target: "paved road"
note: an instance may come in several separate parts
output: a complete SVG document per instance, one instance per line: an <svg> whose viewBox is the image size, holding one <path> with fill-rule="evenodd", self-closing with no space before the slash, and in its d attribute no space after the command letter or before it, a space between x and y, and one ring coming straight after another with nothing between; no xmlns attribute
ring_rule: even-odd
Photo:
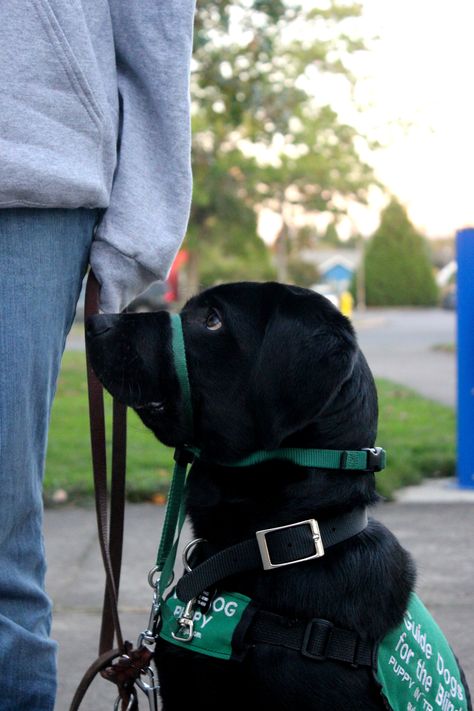
<svg viewBox="0 0 474 711"><path fill-rule="evenodd" d="M474 502L448 504L404 503L380 504L373 514L395 532L404 546L411 551L418 565L418 591L442 627L462 662L471 685L474 689L474 638L472 634L474 623L472 583L474 566ZM48 590L54 601L53 637L59 641L59 692L56 711L67 711L72 695L81 675L97 654L99 612L102 603L103 575L95 532L95 516L92 510L76 508L46 511L45 530L49 567L47 580ZM123 580L121 594L122 623L125 637L134 641L147 622L152 595L146 581L147 572L153 565L164 511L163 507L145 504L127 506ZM115 688L100 678L93 684L83 711L112 711ZM184 531L182 540L189 540L189 532Z"/></svg>
<svg viewBox="0 0 474 711"><path fill-rule="evenodd" d="M456 333L456 318L454 312L440 309L371 309L363 316L355 315L354 322L361 347L374 374L407 385L429 398L454 407L456 400L456 359L453 353L433 350L433 346L455 343Z"/></svg>

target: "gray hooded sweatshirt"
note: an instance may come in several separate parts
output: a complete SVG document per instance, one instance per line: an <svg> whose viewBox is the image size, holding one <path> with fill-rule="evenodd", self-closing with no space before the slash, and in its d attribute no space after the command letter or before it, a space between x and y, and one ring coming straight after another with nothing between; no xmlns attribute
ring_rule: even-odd
<svg viewBox="0 0 474 711"><path fill-rule="evenodd" d="M186 231L189 215L192 185L190 158L190 113L189 80L195 0L0 0L0 207L106 208L91 247L91 264L102 286L100 303L104 311L118 311L153 281L165 278Z"/></svg>

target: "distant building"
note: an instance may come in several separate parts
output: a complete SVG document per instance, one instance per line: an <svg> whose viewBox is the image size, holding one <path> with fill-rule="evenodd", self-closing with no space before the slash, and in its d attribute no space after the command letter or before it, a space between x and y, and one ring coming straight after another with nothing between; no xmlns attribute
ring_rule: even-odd
<svg viewBox="0 0 474 711"><path fill-rule="evenodd" d="M329 285L337 295L348 289L351 283L353 276L357 269L360 261L360 254L358 250L350 249L314 250L306 249L301 252L301 259L306 262L313 264L318 270L320 281L325 284Z"/></svg>

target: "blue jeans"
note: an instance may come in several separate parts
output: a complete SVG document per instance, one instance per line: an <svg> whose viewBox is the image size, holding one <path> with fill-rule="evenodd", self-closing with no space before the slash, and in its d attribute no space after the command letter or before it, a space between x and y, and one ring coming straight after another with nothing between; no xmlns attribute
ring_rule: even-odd
<svg viewBox="0 0 474 711"><path fill-rule="evenodd" d="M12 208L0 210L0 711L49 711L53 710L56 691L56 643L49 639L51 623L51 604L44 590L45 560L42 527L42 482L50 411L66 337L72 323L90 248L97 210L84 210Z"/></svg>

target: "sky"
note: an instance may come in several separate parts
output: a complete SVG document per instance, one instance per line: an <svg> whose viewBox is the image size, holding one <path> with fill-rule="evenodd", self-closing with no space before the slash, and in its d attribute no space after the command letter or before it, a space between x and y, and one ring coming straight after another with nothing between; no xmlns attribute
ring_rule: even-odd
<svg viewBox="0 0 474 711"><path fill-rule="evenodd" d="M428 236L436 237L451 236L459 227L474 226L474 56L473 48L474 20L474 0L452 0L448 3L437 0L362 0L364 33L380 38L371 43L371 50L359 57L354 66L358 79L356 98L365 110L356 118L343 103L339 107L341 118L354 119L360 128L382 140L384 147L368 157L382 182L403 202L416 226ZM380 196L373 195L371 211L356 210L355 222L359 221L362 231L369 232L377 220L376 215L380 208ZM338 104L338 93L333 93L332 104Z"/></svg>

